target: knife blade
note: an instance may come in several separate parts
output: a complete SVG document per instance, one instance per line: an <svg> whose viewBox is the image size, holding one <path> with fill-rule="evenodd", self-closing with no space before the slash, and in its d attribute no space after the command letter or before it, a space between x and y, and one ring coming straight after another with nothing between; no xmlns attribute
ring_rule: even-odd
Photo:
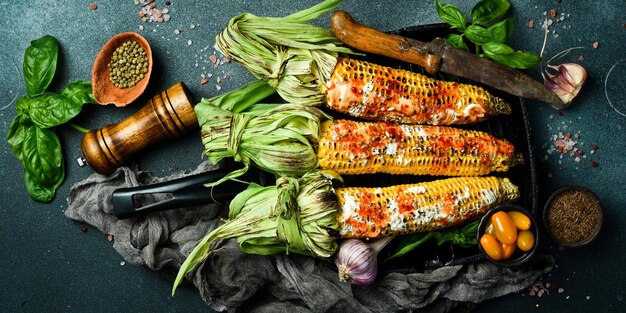
<svg viewBox="0 0 626 313"><path fill-rule="evenodd" d="M357 23L346 11L335 11L331 18L331 27L336 37L348 46L365 52L382 55L392 58L421 66L430 74L440 71L475 81L516 96L542 101L557 109L564 109L564 104L557 95L541 83L529 76L517 70L506 67L493 61L450 46L442 38L437 38L429 42L425 42L382 32Z"/></svg>

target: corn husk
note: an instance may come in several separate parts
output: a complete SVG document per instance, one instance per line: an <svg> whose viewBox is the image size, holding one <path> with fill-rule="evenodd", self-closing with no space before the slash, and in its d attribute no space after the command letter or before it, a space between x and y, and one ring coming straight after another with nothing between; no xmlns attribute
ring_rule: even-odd
<svg viewBox="0 0 626 313"><path fill-rule="evenodd" d="M322 121L331 118L317 108L299 105L267 104L257 104L252 100L258 100L256 91L266 91L268 87L266 83L259 81L216 98L202 100L195 108L201 127L202 142L205 148L204 154L214 165L226 158L232 158L245 166L241 169L231 172L222 179L206 186L214 186L228 179L235 179L247 172L250 166L254 165L268 172L281 176L300 176L316 168L318 164L316 151Z"/></svg>
<svg viewBox="0 0 626 313"><path fill-rule="evenodd" d="M310 172L300 178L280 177L274 186L264 187L253 184L247 189L239 194L231 201L228 221L203 238L192 251L180 268L172 290L173 294L188 272L208 257L213 250L213 244L220 240L235 237L243 252L254 254L266 255L286 252L324 258L332 256L337 248L336 236L339 226L336 218L339 208L331 180L319 172Z"/></svg>
<svg viewBox="0 0 626 313"><path fill-rule="evenodd" d="M337 62L338 53L354 53L348 48L344 47L331 31L317 26L306 24L311 20L319 17L338 6L343 0L328 0L310 8L285 17L278 18L272 17L261 17L248 13L241 14L231 19L228 25L216 38L216 49L246 67L256 78L265 80L276 89L280 96L289 103L311 106L321 105L325 98L321 91L323 85L331 75Z"/></svg>

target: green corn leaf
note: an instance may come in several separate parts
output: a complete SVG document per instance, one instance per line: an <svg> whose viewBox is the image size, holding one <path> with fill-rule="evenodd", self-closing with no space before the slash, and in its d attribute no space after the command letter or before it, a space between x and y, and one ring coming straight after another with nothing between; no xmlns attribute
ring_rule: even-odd
<svg viewBox="0 0 626 313"><path fill-rule="evenodd" d="M298 179L283 177L278 180L275 186L264 187L252 184L244 191L238 194L230 203L229 219L225 223L208 234L197 244L180 268L172 289L172 295L185 276L206 259L213 251L213 244L222 239L235 238L243 252L265 255L286 252L324 258L332 256L338 247L334 236L338 231L339 225L336 218L339 208L331 180L318 172L310 172Z"/></svg>

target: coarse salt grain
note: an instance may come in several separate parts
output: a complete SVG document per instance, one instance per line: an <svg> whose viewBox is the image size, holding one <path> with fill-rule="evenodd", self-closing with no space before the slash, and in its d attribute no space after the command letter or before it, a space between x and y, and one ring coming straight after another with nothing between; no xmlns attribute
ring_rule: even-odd
<svg viewBox="0 0 626 313"><path fill-rule="evenodd" d="M188 46L192 45L192 40L188 40L187 45L188 43Z"/></svg>

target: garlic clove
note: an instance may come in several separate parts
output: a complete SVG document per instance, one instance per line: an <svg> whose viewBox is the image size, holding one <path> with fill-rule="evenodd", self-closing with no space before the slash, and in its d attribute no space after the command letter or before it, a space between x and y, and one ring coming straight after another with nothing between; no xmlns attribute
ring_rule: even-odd
<svg viewBox="0 0 626 313"><path fill-rule="evenodd" d="M561 100L567 108L580 91L586 80L587 75L585 69L580 65L573 63L566 63L556 66L548 65L548 67L557 72L554 74L550 73L546 68L545 75L542 73L544 80L544 85L553 91Z"/></svg>

